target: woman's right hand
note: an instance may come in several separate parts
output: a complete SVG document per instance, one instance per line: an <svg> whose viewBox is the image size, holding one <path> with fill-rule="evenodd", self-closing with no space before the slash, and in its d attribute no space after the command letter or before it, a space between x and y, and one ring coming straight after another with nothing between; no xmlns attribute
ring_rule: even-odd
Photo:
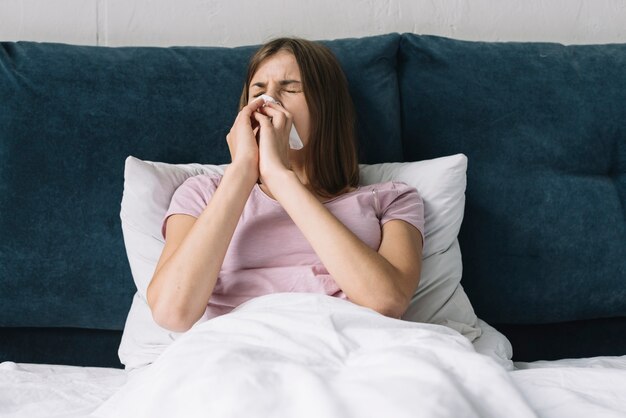
<svg viewBox="0 0 626 418"><path fill-rule="evenodd" d="M259 177L259 149L256 137L259 127L258 123L253 117L253 113L264 104L264 99L258 98L247 104L238 114L232 127L226 138L231 156L232 164L237 166L246 171L256 182Z"/></svg>

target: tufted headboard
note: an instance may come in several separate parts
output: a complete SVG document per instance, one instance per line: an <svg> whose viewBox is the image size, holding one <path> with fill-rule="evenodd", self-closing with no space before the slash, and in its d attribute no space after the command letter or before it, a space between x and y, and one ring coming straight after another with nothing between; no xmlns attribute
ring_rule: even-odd
<svg viewBox="0 0 626 418"><path fill-rule="evenodd" d="M399 59L404 158L419 159L463 151L469 158L466 214L459 239L463 248L464 286L480 318L494 324L511 339L515 352L529 358L555 358L626 353L626 128L626 45L570 45L510 42L496 43L460 41L430 36L407 35L402 38Z"/></svg>
<svg viewBox="0 0 626 418"><path fill-rule="evenodd" d="M363 38L324 41L337 55L347 75L358 115L359 150L362 163L418 160L463 152L469 159L465 217L460 236L464 269L463 284L478 315L512 340L515 360L528 360L626 353L626 166L626 45L567 46L545 43L495 43L460 41L432 36L390 34ZM235 117L247 60L257 47L223 48L197 47L98 47L32 42L4 42L0 46L0 216L0 360L121 367L116 353L134 288L124 248L119 216L125 158L130 154L147 160L175 163L199 162L221 164L230 161L224 138Z"/></svg>
<svg viewBox="0 0 626 418"><path fill-rule="evenodd" d="M4 42L0 49L0 186L3 195L0 201L0 306L0 360L90 365L121 366L117 357L117 347L135 288L126 256L119 215L123 188L124 161L129 154L148 160L175 163L199 162L221 164L230 160L225 138L237 113L238 100L244 80L247 61L258 46L235 48L186 47L174 48L138 47L112 48L29 42ZM372 115L380 105L390 111L381 117L360 119L361 160L370 163L402 160L402 150L396 63L399 34L328 42L344 66L359 115Z"/></svg>

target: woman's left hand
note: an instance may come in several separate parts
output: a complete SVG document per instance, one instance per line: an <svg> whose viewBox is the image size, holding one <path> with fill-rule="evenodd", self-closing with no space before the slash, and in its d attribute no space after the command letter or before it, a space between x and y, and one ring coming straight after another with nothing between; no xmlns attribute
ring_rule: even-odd
<svg viewBox="0 0 626 418"><path fill-rule="evenodd" d="M260 126L258 134L259 142L259 167L260 181L270 187L270 180L273 176L291 168L289 161L289 135L293 121L292 115L280 105L269 102L264 107L260 108L253 114L254 118L258 121Z"/></svg>

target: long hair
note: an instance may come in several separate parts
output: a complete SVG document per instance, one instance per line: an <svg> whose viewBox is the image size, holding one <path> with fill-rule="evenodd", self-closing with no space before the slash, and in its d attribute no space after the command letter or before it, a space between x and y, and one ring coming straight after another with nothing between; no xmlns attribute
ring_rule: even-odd
<svg viewBox="0 0 626 418"><path fill-rule="evenodd" d="M302 86L310 114L311 126L309 140L304 149L304 169L311 188L317 194L324 197L332 197L359 185L359 168L358 163L354 106L349 92L347 80L337 59L329 48L319 43L299 38L283 38L275 39L265 44L251 57L248 67L246 81L240 98L239 109L247 105L249 98L248 92L252 78L263 61L280 51L286 51L293 54L300 70Z"/></svg>

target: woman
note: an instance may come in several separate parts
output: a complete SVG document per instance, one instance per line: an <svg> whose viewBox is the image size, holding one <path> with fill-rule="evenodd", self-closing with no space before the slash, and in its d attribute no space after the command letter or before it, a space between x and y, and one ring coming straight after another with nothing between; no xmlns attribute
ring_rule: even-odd
<svg viewBox="0 0 626 418"><path fill-rule="evenodd" d="M164 248L147 291L147 297L154 319L161 327L183 333L199 320L224 314L253 297L275 292L316 292L349 299L353 303L369 307L385 315L398 318L404 313L419 282L423 241L423 203L416 190L398 181L359 187L359 168L356 154L354 112L345 77L334 55L323 45L296 38L280 38L265 44L251 59L237 117L226 138L233 161L222 175L200 175L189 178L177 189L163 223ZM290 149L288 138L293 123L305 147L299 150ZM269 95L279 103L264 102L260 94Z"/></svg>

